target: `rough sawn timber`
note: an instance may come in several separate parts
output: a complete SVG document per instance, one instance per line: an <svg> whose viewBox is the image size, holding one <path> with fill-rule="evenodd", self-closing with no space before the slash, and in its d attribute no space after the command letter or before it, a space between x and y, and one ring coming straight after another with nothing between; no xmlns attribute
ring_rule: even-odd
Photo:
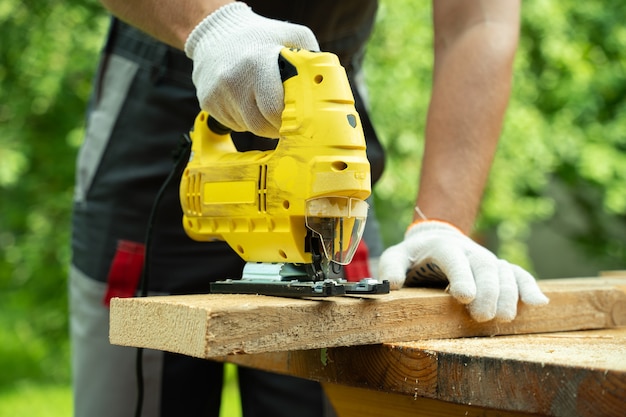
<svg viewBox="0 0 626 417"><path fill-rule="evenodd" d="M351 411L348 415L368 416L389 415L417 415L418 411L428 415L508 415L502 411L561 417L586 416L623 417L626 409L626 326L611 329L473 338L429 340L386 344L245 355L230 355L220 359L244 366L301 377L322 382L335 405ZM431 414L424 412L426 407L433 410ZM499 410L490 414L484 409ZM434 404L423 399L438 400Z"/></svg>
<svg viewBox="0 0 626 417"><path fill-rule="evenodd" d="M384 295L355 297L349 296L320 299L294 299L253 295L236 295L214 294L115 299L111 301L110 342L117 345L149 348L179 353L194 357L205 358L234 354L302 350L340 346L349 346L432 339L504 335L609 328L626 324L626 278L588 278L545 280L538 282L550 301L548 305L540 307L530 307L520 304L517 318L511 322L492 321L484 323L475 323L469 316L465 308L442 290L419 288L407 288Z"/></svg>

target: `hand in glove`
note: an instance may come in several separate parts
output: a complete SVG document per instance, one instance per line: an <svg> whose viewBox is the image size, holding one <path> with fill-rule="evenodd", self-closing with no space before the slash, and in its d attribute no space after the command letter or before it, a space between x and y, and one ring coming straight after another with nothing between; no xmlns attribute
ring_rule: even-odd
<svg viewBox="0 0 626 417"><path fill-rule="evenodd" d="M389 280L393 289L399 289L402 285L419 286L448 285L449 293L461 303L466 304L473 319L480 322L496 319L510 321L516 317L518 298L528 305L540 305L547 304L549 300L540 290L534 278L522 268L497 258L493 253L476 243L455 227L445 222L430 220L426 220L411 226L406 233L404 241L387 249L381 256L379 266L379 279Z"/></svg>
<svg viewBox="0 0 626 417"><path fill-rule="evenodd" d="M225 5L209 15L191 32L185 44L185 53L194 61L193 78L201 108L205 110L221 123L236 131L250 131L262 137L277 138L281 122L281 114L284 107L284 92L278 68L278 55L283 47L293 47L318 51L319 47L316 39L311 30L303 26L266 18L256 14L244 3L236 2Z"/></svg>

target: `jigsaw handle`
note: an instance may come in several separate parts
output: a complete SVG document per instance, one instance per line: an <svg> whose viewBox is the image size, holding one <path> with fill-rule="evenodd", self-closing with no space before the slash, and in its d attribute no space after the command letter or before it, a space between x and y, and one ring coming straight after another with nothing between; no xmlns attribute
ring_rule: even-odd
<svg viewBox="0 0 626 417"><path fill-rule="evenodd" d="M200 124L196 123L194 126L194 131L200 126L200 130L196 136L199 138L196 140L202 142L200 154L209 153L215 156L230 152L238 152L234 146L230 146L232 129L222 123L205 111L201 111L197 116L197 120ZM298 73L296 67L285 58L282 51L278 59L278 64L281 80L284 84L285 81ZM250 152L254 154L259 153L256 151L247 151L242 153Z"/></svg>
<svg viewBox="0 0 626 417"><path fill-rule="evenodd" d="M278 68L284 88L284 109L281 115L281 125L279 133L279 142L288 142L290 148L300 148L303 154L336 154L337 149L346 149L364 150L365 145L360 118L354 107L354 98L344 69L340 64L336 55L326 52L316 52L298 49L283 48L278 57ZM204 162L227 163L236 160L242 163L247 160L256 161L259 156L259 151L249 151L239 152L232 143L230 136L232 130L202 110L198 117L191 136L194 143L194 154L202 157ZM269 155L272 151L266 151L262 155ZM230 153L237 155L226 155Z"/></svg>

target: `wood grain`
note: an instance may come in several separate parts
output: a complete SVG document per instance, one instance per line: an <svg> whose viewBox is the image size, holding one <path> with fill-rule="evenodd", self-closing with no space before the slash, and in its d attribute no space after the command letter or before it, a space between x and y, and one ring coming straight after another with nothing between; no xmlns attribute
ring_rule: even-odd
<svg viewBox="0 0 626 417"><path fill-rule="evenodd" d="M337 386L345 386L368 390L375 399L368 407L384 407L385 397L375 392L393 393L392 402L397 394L409 398L426 398L461 405L468 405L516 413L520 412L551 416L615 416L624 416L626 408L626 326L614 329L542 334L434 340L366 346L342 347L304 351L227 356L221 359L245 366L298 376ZM357 389L351 402L361 395ZM387 408L392 409L392 403L387 403Z"/></svg>
<svg viewBox="0 0 626 417"><path fill-rule="evenodd" d="M480 324L472 320L464 307L443 291L423 288L407 288L384 295L364 297L333 297L320 300L293 299L255 295L236 295L214 294L115 299L111 301L110 338L111 344L158 349L203 358L233 354L312 349L326 347L364 345L378 343L417 340L607 328L626 324L626 278L590 278L592 279L548 280L539 283L551 302L547 306L531 307L520 304L517 318L511 322L492 321Z"/></svg>
<svg viewBox="0 0 626 417"><path fill-rule="evenodd" d="M541 281L540 285L551 301L547 306L531 307L520 304L517 318L512 322L499 322L475 323L469 316L465 308L443 291L423 288L407 288L384 295L364 297L334 297L321 300L280 298L255 295L233 295L215 294L113 299L111 303L110 340L112 344L158 349L203 358L234 354L313 349L326 347L349 346L416 340L484 336L608 328L626 324L626 278L592 278L588 279L550 280Z"/></svg>

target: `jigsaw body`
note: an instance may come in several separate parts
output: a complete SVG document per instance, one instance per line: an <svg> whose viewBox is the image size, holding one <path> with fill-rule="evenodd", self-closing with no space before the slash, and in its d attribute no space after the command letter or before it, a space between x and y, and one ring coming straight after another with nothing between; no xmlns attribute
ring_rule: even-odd
<svg viewBox="0 0 626 417"><path fill-rule="evenodd" d="M201 241L221 240L227 242L247 263L242 280L230 280L215 284L211 290L223 292L238 292L277 293L281 295L333 295L341 293L345 285L330 277L330 263L345 264L351 260L362 234L368 207L364 200L371 194L370 170L363 131L345 71L334 54L284 49L278 58L285 94L285 106L276 150L237 152L228 131L204 111L199 114L190 133L192 144L190 159L181 179L180 194L185 232L192 238ZM265 289L260 284L271 287Z"/></svg>

